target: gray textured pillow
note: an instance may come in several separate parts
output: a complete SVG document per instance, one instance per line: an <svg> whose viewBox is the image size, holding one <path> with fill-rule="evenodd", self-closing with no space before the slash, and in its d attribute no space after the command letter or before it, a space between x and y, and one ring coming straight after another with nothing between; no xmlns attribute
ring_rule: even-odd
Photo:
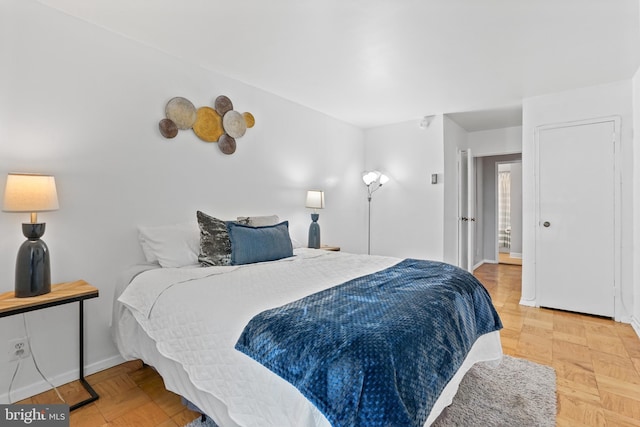
<svg viewBox="0 0 640 427"><path fill-rule="evenodd" d="M203 265L208 266L217 266L230 265L231 261L231 244L225 221L216 218L208 215L200 211L197 211L197 219L200 230L200 253L197 260Z"/></svg>

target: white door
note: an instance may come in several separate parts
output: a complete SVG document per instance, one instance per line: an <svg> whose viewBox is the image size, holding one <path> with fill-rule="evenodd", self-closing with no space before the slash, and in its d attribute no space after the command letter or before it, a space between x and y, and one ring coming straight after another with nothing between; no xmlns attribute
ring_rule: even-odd
<svg viewBox="0 0 640 427"><path fill-rule="evenodd" d="M472 272L474 263L475 233L475 174L474 161L470 150L460 150L458 153L458 256L458 266Z"/></svg>
<svg viewBox="0 0 640 427"><path fill-rule="evenodd" d="M538 186L536 194L537 216L535 264L537 299L540 306L613 317L614 313L614 301L616 225L614 221L616 212L615 169L615 153L617 122L612 120L544 127L538 128L536 142L536 169Z"/></svg>

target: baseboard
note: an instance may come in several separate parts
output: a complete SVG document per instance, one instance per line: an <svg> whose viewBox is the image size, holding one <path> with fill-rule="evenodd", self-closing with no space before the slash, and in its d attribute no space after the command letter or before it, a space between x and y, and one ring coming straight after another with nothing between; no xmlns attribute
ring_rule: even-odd
<svg viewBox="0 0 640 427"><path fill-rule="evenodd" d="M11 391L11 397L13 402L22 400L51 389L51 386L44 380L43 380L15 389ZM84 371L85 376L104 370L125 362L125 360L119 355L117 355L85 366ZM72 370L53 377L47 379L57 387L69 383L78 379L78 369ZM8 389L3 387L3 392L0 396L0 402L9 402ZM31 362L28 358L22 362Z"/></svg>
<svg viewBox="0 0 640 427"><path fill-rule="evenodd" d="M640 319L634 316L632 316L631 321L631 325L635 331L639 338L640 338Z"/></svg>
<svg viewBox="0 0 640 427"><path fill-rule="evenodd" d="M536 307L536 303L535 299L531 300L527 299L521 299L519 302L520 305L528 306L532 307Z"/></svg>
<svg viewBox="0 0 640 427"><path fill-rule="evenodd" d="M500 263L496 260L492 260L484 259L480 261L473 267L474 270L484 264L496 264Z"/></svg>
<svg viewBox="0 0 640 427"><path fill-rule="evenodd" d="M483 261L485 260L481 261L475 264L472 268L474 270L478 268L484 264L485 262Z"/></svg>

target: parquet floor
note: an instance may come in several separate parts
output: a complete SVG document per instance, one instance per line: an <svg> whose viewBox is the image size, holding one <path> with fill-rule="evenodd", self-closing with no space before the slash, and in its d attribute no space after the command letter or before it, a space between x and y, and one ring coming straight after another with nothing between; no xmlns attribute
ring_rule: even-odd
<svg viewBox="0 0 640 427"><path fill-rule="evenodd" d="M504 264L522 265L522 258L512 258L509 253L504 253L500 252L498 255L498 259L499 263Z"/></svg>
<svg viewBox="0 0 640 427"><path fill-rule="evenodd" d="M609 319L554 310L520 306L521 267L510 265L491 265L485 264L474 272L489 291L504 324L501 334L504 353L554 367L557 375L558 426L640 426L640 340L630 325L615 322Z"/></svg>
<svg viewBox="0 0 640 427"><path fill-rule="evenodd" d="M566 312L520 306L521 266L486 264L476 270L475 275L485 284L504 323L501 334L504 353L554 367L557 375L558 426L593 426L640 427L640 340L630 326L606 319ZM138 362L129 362L86 377L102 398L71 413L71 426L102 427L170 427L184 426L199 415L184 408L178 396L166 390L161 378L151 369ZM86 397L83 388L75 382L59 388L67 401L74 402ZM57 403L58 399L52 390L23 401L27 403Z"/></svg>
<svg viewBox="0 0 640 427"><path fill-rule="evenodd" d="M70 413L70 427L177 427L184 426L200 415L187 409L182 404L179 396L165 389L162 379L150 366L144 366L140 361L131 361L86 377L88 381L100 396L98 400ZM90 396L79 383L75 381L58 388L65 400L71 403L77 402ZM54 391L51 390L17 403L61 403Z"/></svg>

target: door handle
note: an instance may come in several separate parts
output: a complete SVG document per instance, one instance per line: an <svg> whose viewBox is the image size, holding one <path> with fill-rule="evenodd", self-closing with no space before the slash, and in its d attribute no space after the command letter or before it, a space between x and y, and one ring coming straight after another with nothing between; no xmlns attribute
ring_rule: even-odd
<svg viewBox="0 0 640 427"><path fill-rule="evenodd" d="M551 225L550 222L546 221L543 223L543 226L548 228Z"/></svg>
<svg viewBox="0 0 640 427"><path fill-rule="evenodd" d="M466 217L461 217L461 220L463 221L467 221L470 219Z"/></svg>

